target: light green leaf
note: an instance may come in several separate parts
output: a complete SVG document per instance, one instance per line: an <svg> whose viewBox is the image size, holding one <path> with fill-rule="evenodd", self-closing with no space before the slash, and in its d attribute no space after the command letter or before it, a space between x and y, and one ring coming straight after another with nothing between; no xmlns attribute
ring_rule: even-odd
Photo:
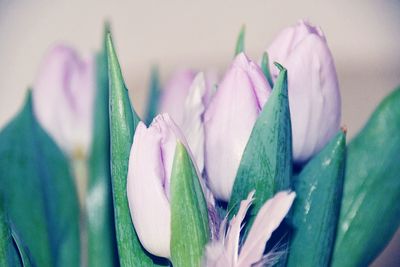
<svg viewBox="0 0 400 267"><path fill-rule="evenodd" d="M368 266L384 248L400 225L400 206L398 202L400 198L400 100L400 86L395 91L385 98L374 112L364 128L351 142L348 147L346 165L342 206L332 266L336 267L357 266Z"/></svg>
<svg viewBox="0 0 400 267"><path fill-rule="evenodd" d="M345 133L341 131L325 146L323 150L316 155L308 162L294 181L294 185L296 193L296 198L292 208L292 223L294 230L288 261L288 266L329 266L333 251L342 196L345 158Z"/></svg>
<svg viewBox="0 0 400 267"><path fill-rule="evenodd" d="M267 52L264 52L262 58L261 64L261 68L270 86L273 87L273 83L269 67L269 57Z"/></svg>
<svg viewBox="0 0 400 267"><path fill-rule="evenodd" d="M0 174L1 194L4 198L5 207L8 213L9 219L13 224L20 237L29 249L33 260L40 267L52 266L78 266L80 261L79 218L79 206L74 181L70 173L68 162L59 148L40 126L33 115L31 92L29 92L23 109L3 130L0 134Z"/></svg>
<svg viewBox="0 0 400 267"><path fill-rule="evenodd" d="M149 94L147 106L146 117L145 121L146 125L150 125L154 117L157 115L160 95L160 83L158 67L154 66L151 71L150 83L149 90Z"/></svg>
<svg viewBox="0 0 400 267"><path fill-rule="evenodd" d="M110 34L107 34L106 49L108 57L108 70L110 83L109 92L110 125L111 147L111 170L115 223L118 251L120 264L122 267L139 266L152 266L153 262L149 255L144 252L136 233L131 218L128 203L126 186L127 178L129 156L135 130L140 120L138 116L131 105L127 89L125 85L118 60L114 48Z"/></svg>
<svg viewBox="0 0 400 267"><path fill-rule="evenodd" d="M243 52L244 52L245 48L245 26L243 25L239 33L236 44L235 51L235 56Z"/></svg>
<svg viewBox="0 0 400 267"><path fill-rule="evenodd" d="M179 141L176 147L171 177L171 185L170 189L171 201L171 261L175 267L196 266L201 266L201 264L204 248L209 238L209 231L207 211L207 206L195 168L184 146Z"/></svg>
<svg viewBox="0 0 400 267"><path fill-rule="evenodd" d="M87 217L88 251L88 266L115 266L118 262L118 257L115 232L114 218L112 202L111 177L110 164L110 145L109 122L109 87L107 57L105 46L106 37L104 37L104 44L103 51L97 54L96 59L96 92L94 109L93 134L91 149L88 162L88 173L89 177L86 204ZM109 32L108 24L106 25L105 34Z"/></svg>

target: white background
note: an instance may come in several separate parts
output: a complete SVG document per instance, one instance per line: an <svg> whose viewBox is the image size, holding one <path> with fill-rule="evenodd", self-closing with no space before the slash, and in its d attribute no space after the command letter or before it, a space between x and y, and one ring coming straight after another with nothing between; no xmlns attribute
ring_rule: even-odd
<svg viewBox="0 0 400 267"><path fill-rule="evenodd" d="M343 109L342 123L349 129L349 137L353 136L365 122L378 102L400 82L400 1L373 1L369 0L351 1L264 1L179 1L175 0L167 1L22 1L0 0L0 128L20 109L26 89L34 80L41 58L48 47L56 41L63 41L75 46L83 54L92 53L100 48L103 22L107 19L111 21L114 37L124 74L134 105L139 112L144 111L150 65L159 64L164 82L175 69L186 67L193 67L201 70L212 67L223 72L232 58L236 36L242 24L246 24L246 50L252 59L258 59L265 47L282 28L294 24L299 18L304 18L313 23L321 26L326 35L336 63L341 88ZM398 236L391 247L375 266L395 266L400 264L400 236Z"/></svg>

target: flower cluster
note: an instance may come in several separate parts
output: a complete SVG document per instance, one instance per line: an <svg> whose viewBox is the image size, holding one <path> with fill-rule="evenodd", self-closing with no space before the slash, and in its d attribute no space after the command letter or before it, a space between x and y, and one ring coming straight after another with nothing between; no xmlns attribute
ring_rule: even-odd
<svg viewBox="0 0 400 267"><path fill-rule="evenodd" d="M32 176L23 192L2 190L9 215L13 224L7 225L0 202L0 227L4 226L5 240L14 240L21 256L30 255L31 265L44 266L50 261L77 264L80 258L87 258L83 265L95 266L99 264L112 265L118 261L121 266L157 266L165 264L176 266L229 266L233 267L282 265L287 266L351 266L369 263L397 227L396 223L384 230L385 239L372 249L368 245L356 246L354 242L371 240L367 225L377 225L367 206L358 204L384 195L371 183L386 173L391 178L398 168L387 149L382 154L382 164L371 173L357 171L370 163L362 149L368 146L362 134L355 145L346 149L345 130L340 128L341 102L338 80L332 55L322 30L301 20L295 25L282 30L257 60L251 60L243 49L244 31L240 34L234 59L222 76L211 70L199 71L188 69L177 71L161 90L157 75L152 82L152 94L149 99L148 122L140 119L131 104L109 30L106 34L103 53L82 60L71 47L56 44L46 55L23 111L0 135L0 166L10 165L10 170L0 181L13 189L13 177ZM69 176L68 163L86 161L87 182L75 181L81 205L76 208L76 200L67 189L70 181L59 181L60 174ZM33 228L25 224L28 216L17 211L20 198L27 192L34 192L33 208L42 211L33 221ZM77 249L84 238L88 257L60 253L63 248ZM397 213L377 208L373 210L392 222L396 220ZM7 147L11 143L30 144L28 152L18 154L19 149ZM343 251L354 250L354 258L343 260ZM31 129L32 137L20 136L20 129ZM38 229L38 245L30 234L33 229ZM63 215L59 223L50 218L57 212ZM77 234L78 222L89 229ZM379 134L390 134L399 123L392 128L383 130ZM398 196L398 190L388 191L387 196ZM75 230L67 231L67 225L75 225ZM43 186L39 194L36 190L38 183ZM80 212L64 215L71 210ZM22 165L31 160L35 164Z"/></svg>

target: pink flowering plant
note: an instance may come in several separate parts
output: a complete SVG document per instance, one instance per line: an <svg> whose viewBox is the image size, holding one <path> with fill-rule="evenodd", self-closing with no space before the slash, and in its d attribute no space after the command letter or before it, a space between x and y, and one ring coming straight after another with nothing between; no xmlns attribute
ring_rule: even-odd
<svg viewBox="0 0 400 267"><path fill-rule="evenodd" d="M275 266L366 266L376 258L390 240L400 223L400 206L394 203L400 198L400 87L382 101L359 134L346 145L346 128L341 126L341 97L333 57L322 29L300 20L296 25L284 29L256 60L249 58L244 49L244 28L239 34L234 59L222 75L208 69L201 71L186 69L177 71L165 86L161 85L156 68L152 71L146 115L141 120L133 107L124 80L109 28L106 27L102 52L82 58L71 47L56 44L46 55L32 88L28 90L24 107L0 133L0 266L211 266L220 267Z"/></svg>

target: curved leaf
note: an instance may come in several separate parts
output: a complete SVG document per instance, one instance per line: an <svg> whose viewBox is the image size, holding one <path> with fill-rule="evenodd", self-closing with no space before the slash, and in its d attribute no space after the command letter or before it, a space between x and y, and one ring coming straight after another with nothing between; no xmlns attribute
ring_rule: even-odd
<svg viewBox="0 0 400 267"><path fill-rule="evenodd" d="M128 91L125 85L118 60L114 48L110 34L107 34L106 49L108 57L108 70L110 82L109 93L110 128L111 154L111 170L115 223L118 251L120 264L122 267L139 266L152 266L153 262L149 255L144 252L136 233L131 218L128 204L126 188L129 156L135 130L140 120L137 114L132 108L129 98Z"/></svg>
<svg viewBox="0 0 400 267"><path fill-rule="evenodd" d="M0 176L1 192L4 197L5 205L10 220L30 251L34 262L39 266L78 266L80 261L79 224L79 206L73 178L70 174L68 162L59 148L40 126L33 115L31 96L30 91L23 109L5 128L0 135Z"/></svg>
<svg viewBox="0 0 400 267"><path fill-rule="evenodd" d="M339 225L332 266L366 266L373 261L378 254L382 251L400 225L400 206L398 202L400 198L400 100L400 86L395 91L385 98L377 108L363 129L348 145L343 196Z"/></svg>
<svg viewBox="0 0 400 267"><path fill-rule="evenodd" d="M118 257L115 232L114 218L112 202L110 159L110 144L109 121L109 87L107 57L105 49L105 44L106 38L104 38L104 45L103 50L96 56L96 93L94 109L93 138L88 164L88 174L89 176L86 203L87 218L88 250L88 266L116 266L118 263ZM108 25L106 25L105 35L109 32Z"/></svg>
<svg viewBox="0 0 400 267"><path fill-rule="evenodd" d="M288 266L329 266L333 251L342 196L345 158L345 133L341 131L325 146L323 150L316 155L308 162L294 181L294 185L296 193L296 198L293 207L292 220L294 231L291 242L290 251L288 259Z"/></svg>

